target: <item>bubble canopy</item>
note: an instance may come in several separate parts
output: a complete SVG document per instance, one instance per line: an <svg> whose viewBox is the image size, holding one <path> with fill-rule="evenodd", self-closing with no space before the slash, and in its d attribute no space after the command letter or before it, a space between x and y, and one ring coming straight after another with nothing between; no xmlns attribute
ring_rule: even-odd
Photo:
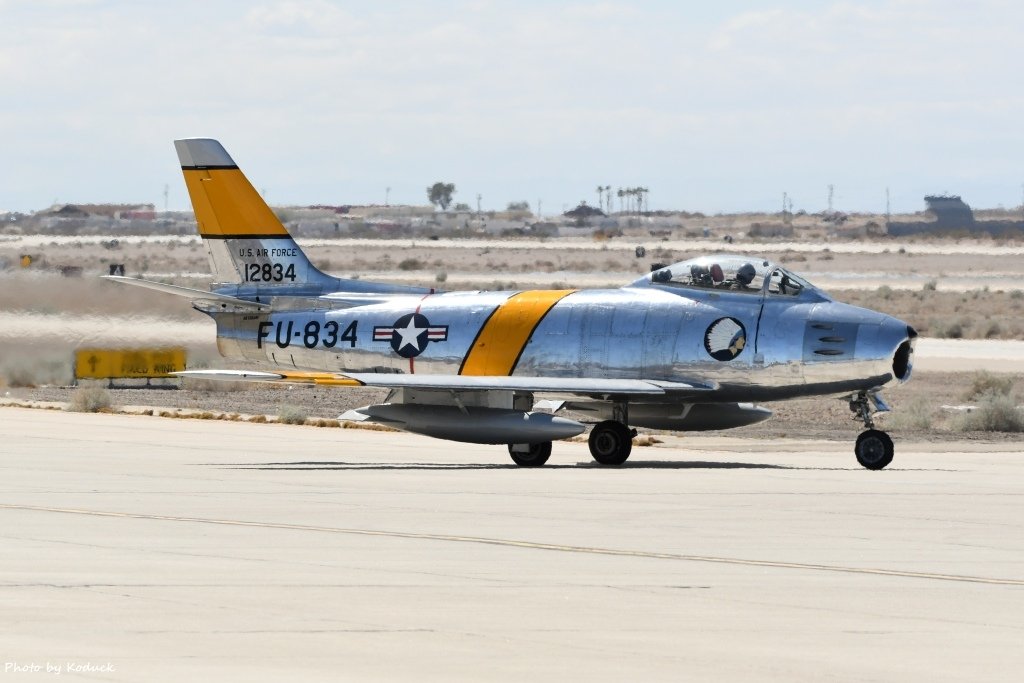
<svg viewBox="0 0 1024 683"><path fill-rule="evenodd" d="M726 291L756 295L790 296L794 298L812 290L820 297L820 292L807 281L784 268L764 258L736 255L703 256L674 264L655 270L632 284L637 285L663 285L704 290Z"/></svg>

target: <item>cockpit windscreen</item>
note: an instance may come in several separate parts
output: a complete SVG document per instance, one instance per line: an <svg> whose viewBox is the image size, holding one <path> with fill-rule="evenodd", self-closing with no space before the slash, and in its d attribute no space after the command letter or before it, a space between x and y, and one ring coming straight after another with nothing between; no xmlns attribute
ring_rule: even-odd
<svg viewBox="0 0 1024 683"><path fill-rule="evenodd" d="M740 256L705 256L674 264L654 271L648 277L651 283L681 286L690 288L711 289L745 293L796 296L809 286L806 281L767 260Z"/></svg>

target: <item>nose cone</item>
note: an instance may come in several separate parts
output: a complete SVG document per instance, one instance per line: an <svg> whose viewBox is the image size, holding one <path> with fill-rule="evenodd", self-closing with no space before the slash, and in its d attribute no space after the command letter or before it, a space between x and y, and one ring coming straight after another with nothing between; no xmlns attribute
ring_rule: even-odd
<svg viewBox="0 0 1024 683"><path fill-rule="evenodd" d="M908 381L912 375L914 347L918 334L914 328L903 321L887 315L881 326L879 337L879 344L885 349L891 349L892 367L893 377L901 383Z"/></svg>

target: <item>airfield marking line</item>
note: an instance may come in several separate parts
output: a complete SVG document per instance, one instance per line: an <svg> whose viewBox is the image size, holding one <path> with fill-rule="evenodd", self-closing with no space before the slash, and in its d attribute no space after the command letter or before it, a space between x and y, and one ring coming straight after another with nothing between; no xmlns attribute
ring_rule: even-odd
<svg viewBox="0 0 1024 683"><path fill-rule="evenodd" d="M406 532L253 521L219 519L50 507L0 503L0 509L85 515L89 516L193 523L229 526L305 531L340 534L455 542L597 555L631 557L787 569L822 571L996 585L1024 586L1024 579L1008 579L887 569L847 567L834 565L734 558L556 544L506 539L443 534Z"/></svg>

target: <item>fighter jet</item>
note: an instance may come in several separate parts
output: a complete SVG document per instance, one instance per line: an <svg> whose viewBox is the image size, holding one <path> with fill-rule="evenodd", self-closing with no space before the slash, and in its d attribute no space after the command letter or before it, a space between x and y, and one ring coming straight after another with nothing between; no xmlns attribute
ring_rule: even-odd
<svg viewBox="0 0 1024 683"><path fill-rule="evenodd" d="M879 390L910 379L916 333L907 323L881 313L841 303L786 268L762 257L734 255L702 256L657 269L617 289L581 289L451 292L329 276L315 267L216 139L183 139L174 142L215 281L207 291L118 276L107 279L189 297L194 308L215 319L220 354L258 369L185 371L186 377L345 386L370 386L391 389L385 402L348 411L343 419L369 421L436 438L483 444L505 444L513 461L524 468L543 465L552 453L552 442L581 434L590 426L589 449L601 465L622 465L629 456L636 427L678 431L721 430L762 422L773 414L760 403L816 396L843 397L865 429L856 440L855 456L865 469L883 469L894 457L892 438L874 427L873 415L888 410Z"/></svg>

